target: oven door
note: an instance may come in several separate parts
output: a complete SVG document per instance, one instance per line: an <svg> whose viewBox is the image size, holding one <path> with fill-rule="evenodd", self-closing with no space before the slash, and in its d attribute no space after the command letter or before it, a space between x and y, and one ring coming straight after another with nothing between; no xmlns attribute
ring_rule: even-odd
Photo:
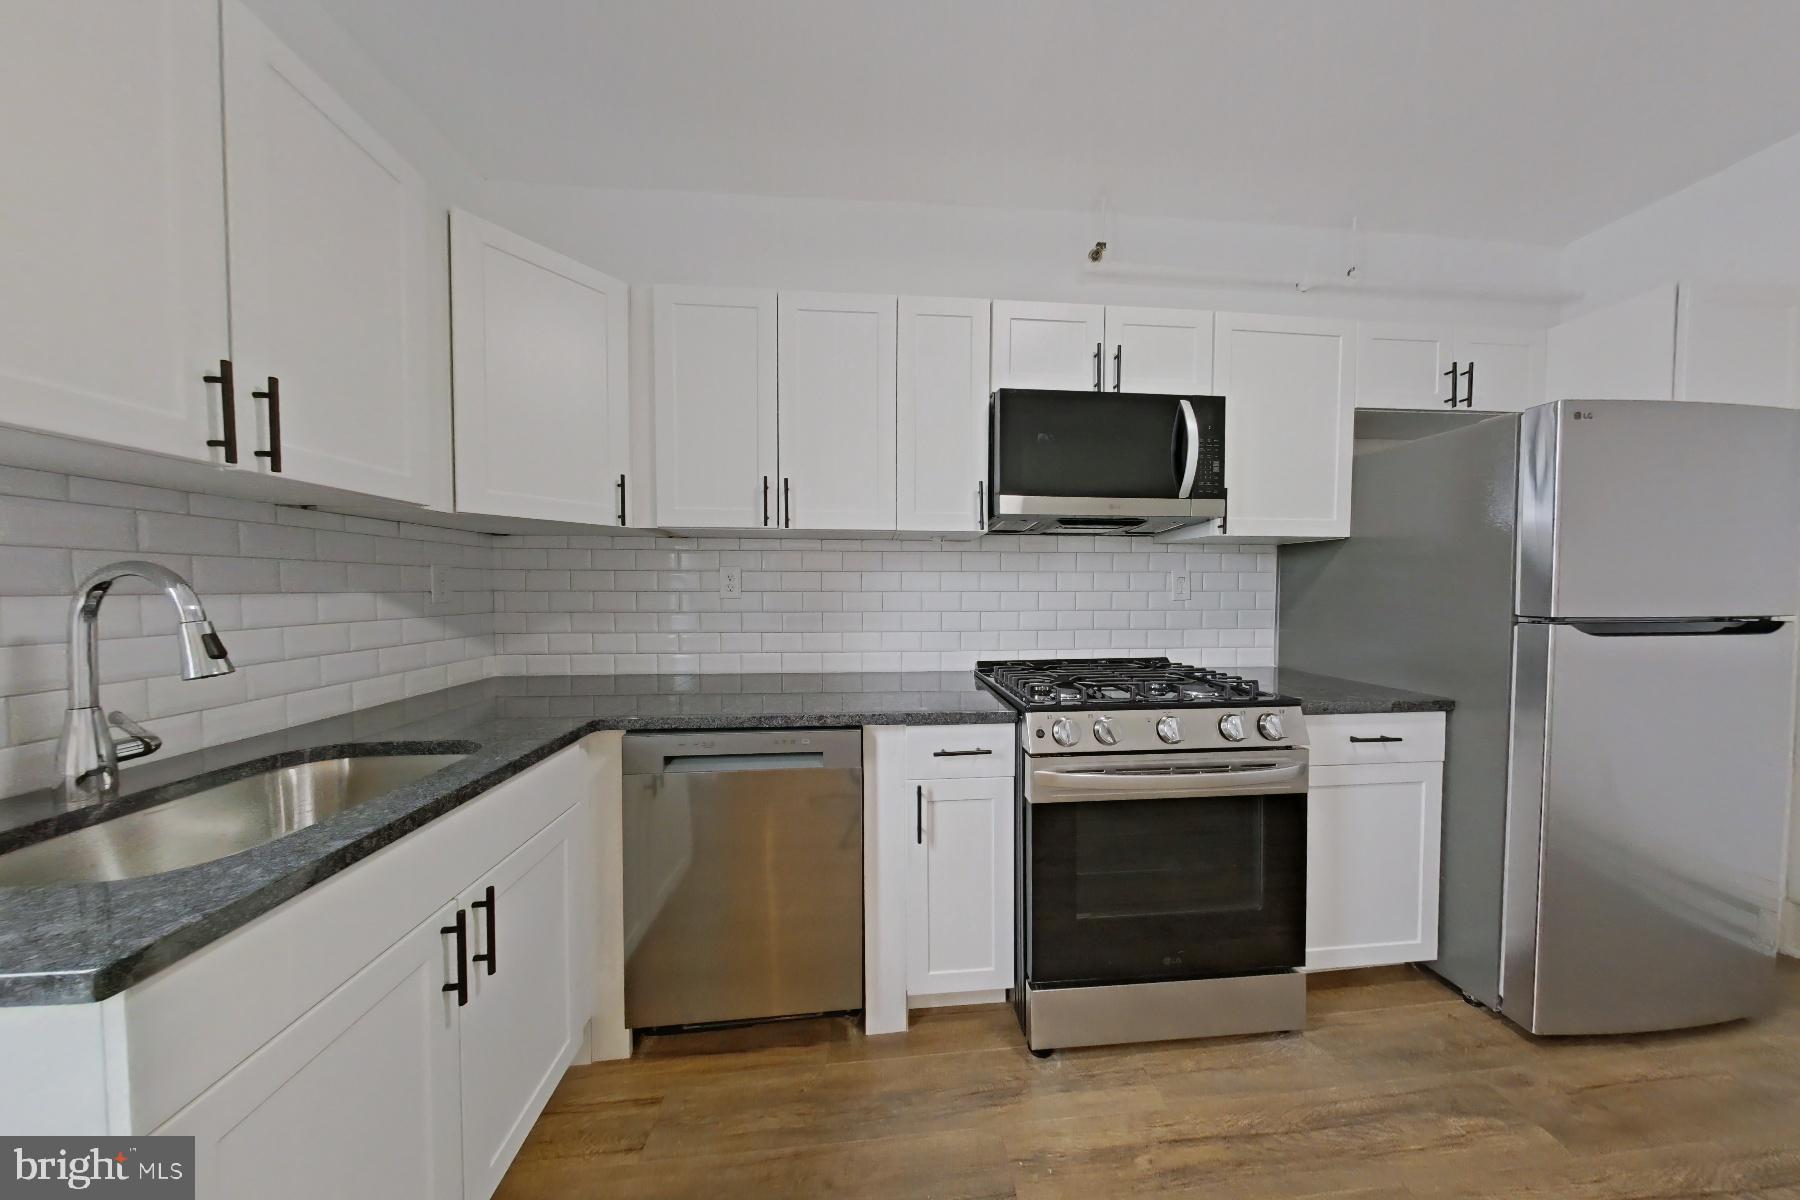
<svg viewBox="0 0 1800 1200"><path fill-rule="evenodd" d="M1304 959L1307 761L1304 749L1042 758L1028 761L1025 781L1027 938L1026 974L1034 987L1184 980L1283 971L1299 967Z"/></svg>
<svg viewBox="0 0 1800 1200"><path fill-rule="evenodd" d="M1099 515L1200 517L1222 515L1224 491L1224 403L1221 397L1018 389L997 390L992 409L993 485L996 515Z"/></svg>

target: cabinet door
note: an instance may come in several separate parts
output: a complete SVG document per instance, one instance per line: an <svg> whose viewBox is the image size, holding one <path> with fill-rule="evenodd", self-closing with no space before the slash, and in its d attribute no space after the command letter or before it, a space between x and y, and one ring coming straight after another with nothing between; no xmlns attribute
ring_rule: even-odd
<svg viewBox="0 0 1800 1200"><path fill-rule="evenodd" d="M311 1200L325 1196L374 1196L434 1200L463 1194L459 1130L459 1012L454 997L441 989L455 974L453 938L440 931L453 923L457 907L449 905L401 939L154 1132L196 1137L198 1195L219 1200L250 1196L275 1200Z"/></svg>
<svg viewBox="0 0 1800 1200"><path fill-rule="evenodd" d="M771 492L778 487L777 452L776 296L773 292L659 287L654 298L654 381L657 523L671 527L762 527L777 519Z"/></svg>
<svg viewBox="0 0 1800 1200"><path fill-rule="evenodd" d="M199 460L223 461L204 443L219 434L219 395L204 380L228 353L217 0L137 0L98 7L59 0L24 0L7 6L0 46L0 136L8 162L0 224L0 423Z"/></svg>
<svg viewBox="0 0 1800 1200"><path fill-rule="evenodd" d="M270 447L270 402L248 395L278 377L282 473L295 479L398 500L422 502L429 498L432 419L428 374L429 255L434 234L420 179L404 160L236 0L225 0L223 27L232 337L241 404L253 404L257 447ZM271 470L270 458L245 459ZM442 254L442 225L434 233Z"/></svg>
<svg viewBox="0 0 1800 1200"><path fill-rule="evenodd" d="M1453 358L1459 361L1464 371L1460 397L1470 402L1463 407L1494 411L1516 411L1536 405L1544 400L1544 366L1546 338L1544 331L1502 329L1458 329Z"/></svg>
<svg viewBox="0 0 1800 1200"><path fill-rule="evenodd" d="M1308 806L1308 886L1306 966L1318 970L1433 960L1437 953L1442 765L1434 762L1315 767L1311 773Z"/></svg>
<svg viewBox="0 0 1800 1200"><path fill-rule="evenodd" d="M909 996L1003 989L1013 986L1014 900L1013 881L1014 783L1010 777L971 779L938 779L913 782L916 839L911 858L907 908Z"/></svg>
<svg viewBox="0 0 1800 1200"><path fill-rule="evenodd" d="M1362 408L1448 408L1453 384L1448 373L1452 368L1453 338L1449 327L1434 325L1364 323L1358 325L1356 406ZM1456 394L1461 396L1461 384L1458 380Z"/></svg>
<svg viewBox="0 0 1800 1200"><path fill-rule="evenodd" d="M1548 331L1546 399L1671 399L1676 330L1676 287L1671 284L1575 317Z"/></svg>
<svg viewBox="0 0 1800 1200"><path fill-rule="evenodd" d="M1005 301L993 303L992 388L1024 388L1100 390L1103 382L1102 348L1105 339L1104 310L1101 306Z"/></svg>
<svg viewBox="0 0 1800 1200"><path fill-rule="evenodd" d="M897 529L921 531L977 531L984 526L988 404L990 305L987 301L902 297L899 301L897 386Z"/></svg>
<svg viewBox="0 0 1800 1200"><path fill-rule="evenodd" d="M1214 314L1210 311L1109 306L1105 310L1105 349L1103 366L1106 387L1116 391L1173 394L1209 394L1213 387Z"/></svg>
<svg viewBox="0 0 1800 1200"><path fill-rule="evenodd" d="M810 529L882 530L895 528L896 297L890 296L834 295L781 293L778 306L778 461L781 470L782 525Z"/></svg>
<svg viewBox="0 0 1800 1200"><path fill-rule="evenodd" d="M491 1195L576 1052L591 1008L581 1000L592 995L592 947L580 931L592 927L582 916L590 902L575 857L589 849L588 805L578 805L513 853L463 895L463 905L470 921L470 1000L461 1011L463 1194L466 1200L484 1200Z"/></svg>
<svg viewBox="0 0 1800 1200"><path fill-rule="evenodd" d="M623 524L622 488L627 460L627 287L622 283L463 211L451 214L456 501L457 511L600 524Z"/></svg>
<svg viewBox="0 0 1800 1200"><path fill-rule="evenodd" d="M1350 533L1350 482L1355 384L1354 323L1340 320L1220 313L1215 329L1215 389L1226 397L1226 469L1228 513L1224 532L1240 536L1343 537Z"/></svg>
<svg viewBox="0 0 1800 1200"><path fill-rule="evenodd" d="M1679 286L1674 399L1787 407L1800 407L1800 300L1791 294L1726 286L1683 283Z"/></svg>

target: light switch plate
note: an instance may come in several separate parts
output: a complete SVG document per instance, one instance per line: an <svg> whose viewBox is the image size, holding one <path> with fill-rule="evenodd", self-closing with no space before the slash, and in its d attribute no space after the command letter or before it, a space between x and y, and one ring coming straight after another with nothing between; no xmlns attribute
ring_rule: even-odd
<svg viewBox="0 0 1800 1200"><path fill-rule="evenodd" d="M743 592L742 567L729 566L721 568L720 575L720 598L731 599L742 598Z"/></svg>
<svg viewBox="0 0 1800 1200"><path fill-rule="evenodd" d="M429 580L430 602L434 604L443 604L449 600L449 591L445 577L445 569L433 563L429 568Z"/></svg>
<svg viewBox="0 0 1800 1200"><path fill-rule="evenodd" d="M1173 601L1188 601L1191 597L1191 585L1189 572L1183 570L1178 570L1170 573L1170 596Z"/></svg>

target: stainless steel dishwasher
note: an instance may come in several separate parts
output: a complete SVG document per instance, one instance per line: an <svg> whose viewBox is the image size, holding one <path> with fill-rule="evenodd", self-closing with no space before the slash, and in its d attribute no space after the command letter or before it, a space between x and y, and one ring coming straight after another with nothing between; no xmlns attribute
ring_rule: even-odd
<svg viewBox="0 0 1800 1200"><path fill-rule="evenodd" d="M863 785L860 730L783 730L779 731L626 735L623 752L623 834L626 1024L635 1029L710 1024L863 1008Z"/></svg>

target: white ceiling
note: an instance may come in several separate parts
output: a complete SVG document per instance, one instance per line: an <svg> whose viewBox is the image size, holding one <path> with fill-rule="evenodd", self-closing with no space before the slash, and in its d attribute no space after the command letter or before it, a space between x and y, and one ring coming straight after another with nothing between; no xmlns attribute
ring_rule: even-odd
<svg viewBox="0 0 1800 1200"><path fill-rule="evenodd" d="M1799 3L1788 0L906 0L321 0L333 15L488 178L546 183L1081 210L1107 199L1119 211L1197 219L1363 228L1559 245L1800 130Z"/></svg>

